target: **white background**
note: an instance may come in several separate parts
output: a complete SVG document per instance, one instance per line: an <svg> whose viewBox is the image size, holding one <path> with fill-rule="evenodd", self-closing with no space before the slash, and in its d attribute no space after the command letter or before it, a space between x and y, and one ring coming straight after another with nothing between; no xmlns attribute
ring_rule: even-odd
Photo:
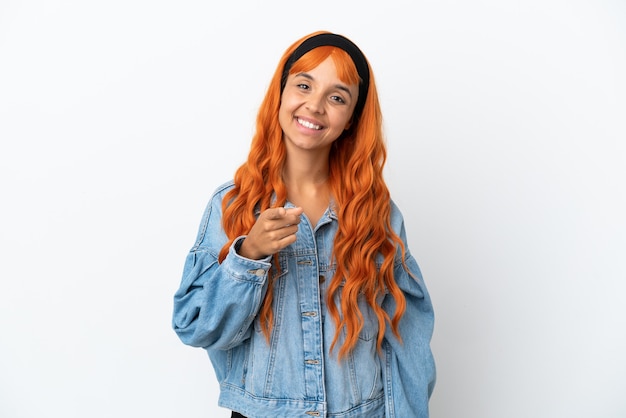
<svg viewBox="0 0 626 418"><path fill-rule="evenodd" d="M431 401L432 418L614 418L626 416L626 216L626 3L617 0L435 1L229 1L156 1L2 0L0 12L0 418L227 417L229 412L217 407L217 385L205 351L182 345L170 327L172 296L178 286L185 255L193 243L203 208L215 186L229 179L247 155L256 112L280 56L291 42L317 29L332 30L352 38L370 58L380 90L389 149L386 176L393 195L406 217L410 248L420 263L436 308L436 327L432 345L438 366L438 383Z"/></svg>

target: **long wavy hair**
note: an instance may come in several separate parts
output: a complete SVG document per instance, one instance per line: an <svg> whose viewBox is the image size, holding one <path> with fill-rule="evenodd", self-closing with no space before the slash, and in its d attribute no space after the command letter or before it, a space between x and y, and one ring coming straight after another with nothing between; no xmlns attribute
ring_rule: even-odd
<svg viewBox="0 0 626 418"><path fill-rule="evenodd" d="M374 79L370 75L370 83L364 107L361 114L343 135L333 143L329 158L329 183L338 219L338 230L334 239L333 258L336 263L336 272L329 284L327 295L327 306L337 328L331 347L332 351L345 329L345 339L339 351L338 358L342 358L354 348L364 323L364 317L358 306L359 297L363 297L377 317L379 327L377 346L380 351L387 322L399 339L398 324L405 310L405 298L394 279L394 262L397 249L401 251L404 261L405 249L401 240L392 230L390 222L391 205L389 191L383 179L383 168L387 157L382 126L382 116ZM223 261L234 239L249 232L256 220L256 213L271 207L283 206L287 200L287 190L282 177L286 151L278 116L281 98L281 75L287 59L302 41L321 32L316 32L302 38L287 49L279 62L257 116L256 127L247 161L235 172L234 187L223 199L223 228L229 239L219 253L219 262ZM290 69L290 74L311 70L331 55L335 64L339 79L348 84L355 84L360 81L356 68L349 55L339 47L323 46L314 49L302 56ZM267 289L259 315L262 330L269 341L273 322L273 278L271 269ZM392 318L380 307L380 301L387 292L395 299L396 308ZM275 269L279 268L276 254L274 260Z"/></svg>

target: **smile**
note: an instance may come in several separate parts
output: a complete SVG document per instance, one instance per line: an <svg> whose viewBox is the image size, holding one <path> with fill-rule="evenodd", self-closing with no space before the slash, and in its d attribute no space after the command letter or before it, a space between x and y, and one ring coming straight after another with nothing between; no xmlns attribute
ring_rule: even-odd
<svg viewBox="0 0 626 418"><path fill-rule="evenodd" d="M310 129L321 130L322 128L321 126L317 125L299 118L296 119L299 124L305 127Z"/></svg>

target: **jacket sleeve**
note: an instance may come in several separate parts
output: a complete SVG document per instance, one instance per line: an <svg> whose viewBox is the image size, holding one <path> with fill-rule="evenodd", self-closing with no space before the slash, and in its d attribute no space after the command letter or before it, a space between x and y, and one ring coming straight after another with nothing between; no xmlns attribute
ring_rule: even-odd
<svg viewBox="0 0 626 418"><path fill-rule="evenodd" d="M386 417L391 418L413 417L418 418L429 418L428 403L435 385L436 375L435 365L430 346L434 323L434 316L432 304L418 265L408 249L403 222L400 215L399 228L394 228L405 244L405 264L410 274L405 269L400 260L395 261L395 278L406 299L406 310L399 324L400 341L389 327L386 328L383 345L385 394L386 398ZM388 294L383 303L383 308L392 316L395 311L395 300Z"/></svg>
<svg viewBox="0 0 626 418"><path fill-rule="evenodd" d="M266 291L267 274L271 265L268 258L263 260L250 260L238 255L235 250L236 243L245 237L236 238L223 262L218 264L218 255L227 238L221 226L221 198L218 192L210 201L203 215L196 242L190 251L185 261L181 283L174 296L174 305L172 325L179 338L186 344L199 347L218 349L229 349L239 344L250 336L253 321L258 312Z"/></svg>

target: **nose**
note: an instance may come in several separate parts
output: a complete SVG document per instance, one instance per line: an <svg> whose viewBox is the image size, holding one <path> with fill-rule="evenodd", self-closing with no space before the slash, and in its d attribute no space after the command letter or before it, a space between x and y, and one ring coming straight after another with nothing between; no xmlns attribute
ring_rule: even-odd
<svg viewBox="0 0 626 418"><path fill-rule="evenodd" d="M324 112L324 95L320 92L321 93L312 92L308 97L306 104L307 109L314 113L323 114Z"/></svg>

